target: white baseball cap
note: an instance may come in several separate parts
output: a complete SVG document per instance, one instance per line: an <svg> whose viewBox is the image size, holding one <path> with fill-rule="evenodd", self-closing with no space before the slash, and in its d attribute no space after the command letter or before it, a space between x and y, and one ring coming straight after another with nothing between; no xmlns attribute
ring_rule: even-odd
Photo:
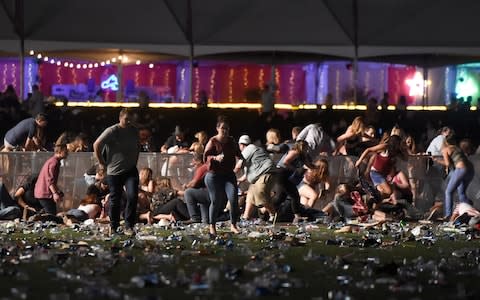
<svg viewBox="0 0 480 300"><path fill-rule="evenodd" d="M251 140L249 136L247 135L243 135L239 138L238 142L239 144L243 144L247 145L251 144Z"/></svg>

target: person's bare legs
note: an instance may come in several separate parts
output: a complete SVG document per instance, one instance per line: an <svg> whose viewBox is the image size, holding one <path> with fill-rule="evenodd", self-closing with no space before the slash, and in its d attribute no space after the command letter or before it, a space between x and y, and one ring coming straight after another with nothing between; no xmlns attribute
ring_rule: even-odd
<svg viewBox="0 0 480 300"><path fill-rule="evenodd" d="M251 216L255 206L250 202L248 200L245 205L245 209L243 214L243 218L247 220L250 219L250 215Z"/></svg>
<svg viewBox="0 0 480 300"><path fill-rule="evenodd" d="M216 237L217 233L216 228L216 224L209 224L209 233L211 237Z"/></svg>

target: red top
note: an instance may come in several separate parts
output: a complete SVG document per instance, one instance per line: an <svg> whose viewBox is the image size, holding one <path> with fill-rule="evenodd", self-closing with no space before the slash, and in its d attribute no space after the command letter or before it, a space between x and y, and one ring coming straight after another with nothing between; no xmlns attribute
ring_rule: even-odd
<svg viewBox="0 0 480 300"><path fill-rule="evenodd" d="M204 178L208 170L208 166L206 164L202 164L202 165L195 169L194 175L192 180L193 184L192 188L200 188L205 187Z"/></svg>
<svg viewBox="0 0 480 300"><path fill-rule="evenodd" d="M211 137L205 148L204 156L206 164L208 167L209 172L225 174L232 173L235 166L236 161L236 157L241 157L241 153L237 143L236 143L232 137L228 137L226 142L223 143L214 137ZM224 157L221 162L214 160L214 157L223 153Z"/></svg>
<svg viewBox="0 0 480 300"><path fill-rule="evenodd" d="M49 186L53 184L57 184L59 174L60 160L54 155L45 162L39 174L34 190L34 197L38 199L47 199L45 198L53 199L53 195L49 187Z"/></svg>
<svg viewBox="0 0 480 300"><path fill-rule="evenodd" d="M385 176L389 175L392 169L394 163L392 159L387 155L387 156L382 155L378 152L375 156L372 166L373 169L379 173Z"/></svg>

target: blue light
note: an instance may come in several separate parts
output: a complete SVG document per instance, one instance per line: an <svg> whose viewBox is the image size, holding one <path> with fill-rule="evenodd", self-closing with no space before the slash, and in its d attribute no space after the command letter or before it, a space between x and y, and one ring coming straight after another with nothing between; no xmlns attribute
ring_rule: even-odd
<svg viewBox="0 0 480 300"><path fill-rule="evenodd" d="M112 75L105 80L101 82L101 88L106 90L110 89L112 91L118 91L119 86L118 81L118 79L116 75Z"/></svg>

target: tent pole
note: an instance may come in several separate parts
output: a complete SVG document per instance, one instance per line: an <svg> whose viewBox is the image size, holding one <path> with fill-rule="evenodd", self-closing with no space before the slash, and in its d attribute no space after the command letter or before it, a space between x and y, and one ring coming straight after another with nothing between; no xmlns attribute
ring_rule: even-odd
<svg viewBox="0 0 480 300"><path fill-rule="evenodd" d="M123 52L121 49L120 54L122 57L122 59L118 59L117 68L117 74L118 86L118 90L116 94L116 98L117 102L122 102L124 101L123 88Z"/></svg>
<svg viewBox="0 0 480 300"><path fill-rule="evenodd" d="M428 81L429 71L427 66L424 66L423 71L423 78L424 82L423 89L424 87L422 98L422 105L424 106L428 106Z"/></svg>
<svg viewBox="0 0 480 300"><path fill-rule="evenodd" d="M193 29L193 19L192 6L192 2L193 1L189 0L187 2L187 23L186 34L189 44L189 62L190 66L189 87L190 99L190 103L194 103L194 90L193 86L194 74L194 52Z"/></svg>
<svg viewBox="0 0 480 300"><path fill-rule="evenodd" d="M24 80L25 72L24 64L25 58L25 41L24 18L24 0L16 0L15 3L15 28L20 39L20 51L19 55L20 65L20 71L19 86L20 84L19 93L19 98L22 103L25 95L24 88L25 90L25 84Z"/></svg>
<svg viewBox="0 0 480 300"><path fill-rule="evenodd" d="M358 0L353 0L353 16L354 36L353 40L354 44L354 48L353 77L353 99L355 106L357 103L357 91L358 69L358 27L359 23L358 16Z"/></svg>
<svg viewBox="0 0 480 300"><path fill-rule="evenodd" d="M25 87L25 80L24 82L25 74L25 70L24 66L25 62L25 56L24 58L25 52L25 41L23 37L22 37L20 41L20 75L19 82L20 86L19 97L20 101L23 102L25 98L24 99L25 91L24 93Z"/></svg>
<svg viewBox="0 0 480 300"><path fill-rule="evenodd" d="M194 76L194 48L192 42L190 45L189 65L190 72L189 77L189 89L190 99L190 103L194 103L194 90L193 86Z"/></svg>

